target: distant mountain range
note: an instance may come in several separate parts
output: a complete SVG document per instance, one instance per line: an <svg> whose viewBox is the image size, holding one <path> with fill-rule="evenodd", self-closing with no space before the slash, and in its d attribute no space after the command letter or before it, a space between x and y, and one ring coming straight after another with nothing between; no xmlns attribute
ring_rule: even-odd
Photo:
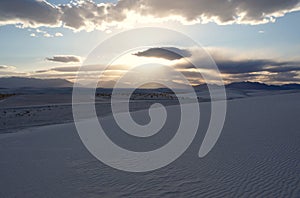
<svg viewBox="0 0 300 198"><path fill-rule="evenodd" d="M64 79L39 79L35 78L15 77L3 77L5 78L0 78L0 88L20 88L24 87L31 88L55 88L68 87L72 87L73 85L73 83Z"/></svg>
<svg viewBox="0 0 300 198"><path fill-rule="evenodd" d="M73 83L67 80L63 79L40 79L36 78L14 77L2 77L4 78L0 78L0 88L10 89L25 88L65 88L72 87ZM299 89L300 91L300 84L296 84L274 85L268 85L263 83L255 82L235 82L226 85L224 86L228 89L249 90L292 90ZM205 84L200 84L202 85L194 86L195 90L207 90L207 85ZM209 85L214 88L218 88L220 86L216 85Z"/></svg>
<svg viewBox="0 0 300 198"><path fill-rule="evenodd" d="M294 84L276 85L268 85L263 83L255 82L236 82L226 85L226 88L237 89L242 89L265 90L285 90L300 89L300 84Z"/></svg>
<svg viewBox="0 0 300 198"><path fill-rule="evenodd" d="M225 85L226 90L227 89L246 90L295 90L299 89L300 91L300 84L294 84L276 85L270 85L262 83L256 82L235 82ZM203 84L193 87L197 90L206 90L207 88L207 84ZM209 85L213 88L220 88L220 86L216 85Z"/></svg>

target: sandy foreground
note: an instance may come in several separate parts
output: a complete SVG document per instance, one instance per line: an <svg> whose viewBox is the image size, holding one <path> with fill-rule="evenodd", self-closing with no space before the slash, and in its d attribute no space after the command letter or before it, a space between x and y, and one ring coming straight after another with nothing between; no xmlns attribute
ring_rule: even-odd
<svg viewBox="0 0 300 198"><path fill-rule="evenodd" d="M246 98L228 101L228 110L225 125L221 136L212 151L206 157L199 159L198 153L204 134L209 112L209 103L200 103L202 116L198 133L191 146L179 159L167 166L158 170L144 173L129 173L113 169L94 158L86 149L78 136L74 123L70 123L29 128L13 133L0 134L0 197L139 197L276 197L300 197L300 93ZM119 140L123 145L130 144L133 149L135 141L125 139ZM110 116L99 119L108 125L112 122L113 118ZM137 117L144 115L145 110L132 113ZM45 117L52 110L46 110ZM170 105L170 109L177 107Z"/></svg>

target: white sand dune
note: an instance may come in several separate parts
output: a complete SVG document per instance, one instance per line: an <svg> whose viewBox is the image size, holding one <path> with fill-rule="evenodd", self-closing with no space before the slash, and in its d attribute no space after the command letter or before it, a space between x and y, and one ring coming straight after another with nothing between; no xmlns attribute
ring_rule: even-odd
<svg viewBox="0 0 300 198"><path fill-rule="evenodd" d="M40 127L28 129L16 133L0 135L0 197L142 197L300 197L300 93L291 94L248 98L233 100L228 102L228 110L226 122L222 134L213 150L203 159L198 158L198 153L204 134L205 124L201 126L195 139L190 147L179 159L167 166L155 171L144 173L127 173L110 168L97 160L83 146L73 123ZM208 114L210 103L200 103L202 115ZM113 121L111 117L101 119L108 124ZM134 112L134 116L144 115L145 111ZM201 123L207 122L208 116L203 116ZM125 144L133 141L121 140ZM177 108L173 106L169 108Z"/></svg>

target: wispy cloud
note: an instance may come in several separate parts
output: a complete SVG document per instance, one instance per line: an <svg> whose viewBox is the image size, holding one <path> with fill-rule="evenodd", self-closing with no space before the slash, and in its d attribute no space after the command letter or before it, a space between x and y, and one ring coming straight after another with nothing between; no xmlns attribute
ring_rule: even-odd
<svg viewBox="0 0 300 198"><path fill-rule="evenodd" d="M15 70L16 68L17 67L6 65L0 65L0 70L3 70L1 71L6 70Z"/></svg>
<svg viewBox="0 0 300 198"><path fill-rule="evenodd" d="M15 66L5 65L0 65L0 77L11 76L25 76L29 75L25 72L21 72L17 71Z"/></svg>
<svg viewBox="0 0 300 198"><path fill-rule="evenodd" d="M81 62L81 58L77 56L71 55L58 55L54 56L50 58L46 58L46 60L54 62L68 63L72 63Z"/></svg>
<svg viewBox="0 0 300 198"><path fill-rule="evenodd" d="M96 65L92 65L74 66L67 66L53 67L49 69L45 70L39 70L35 72L39 73L43 73L56 71L54 72L64 72L68 73L81 71L86 72L98 72L98 73L105 70L106 71L127 71L128 68L130 68L126 65L111 65L108 67L107 67L104 65L100 65L94 64Z"/></svg>

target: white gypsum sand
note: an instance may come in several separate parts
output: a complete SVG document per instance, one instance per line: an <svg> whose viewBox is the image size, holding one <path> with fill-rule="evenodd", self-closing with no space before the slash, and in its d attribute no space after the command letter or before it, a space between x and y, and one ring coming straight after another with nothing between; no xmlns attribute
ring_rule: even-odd
<svg viewBox="0 0 300 198"><path fill-rule="evenodd" d="M217 143L211 152L203 159L198 158L198 153L203 137L204 126L200 126L199 132L191 146L178 160L163 168L155 171L144 173L127 173L110 168L97 160L83 146L73 123L40 127L27 129L16 133L0 135L0 154L1 158L0 165L0 197L138 197L258 197L300 197L300 110L300 93L255 97L228 101L228 111L224 129ZM207 114L209 109L209 103L200 103L201 115ZM108 124L112 123L112 117L106 117L102 120ZM144 115L145 111L134 112L135 116ZM134 144L134 140L122 143ZM202 116L204 120L208 117Z"/></svg>

